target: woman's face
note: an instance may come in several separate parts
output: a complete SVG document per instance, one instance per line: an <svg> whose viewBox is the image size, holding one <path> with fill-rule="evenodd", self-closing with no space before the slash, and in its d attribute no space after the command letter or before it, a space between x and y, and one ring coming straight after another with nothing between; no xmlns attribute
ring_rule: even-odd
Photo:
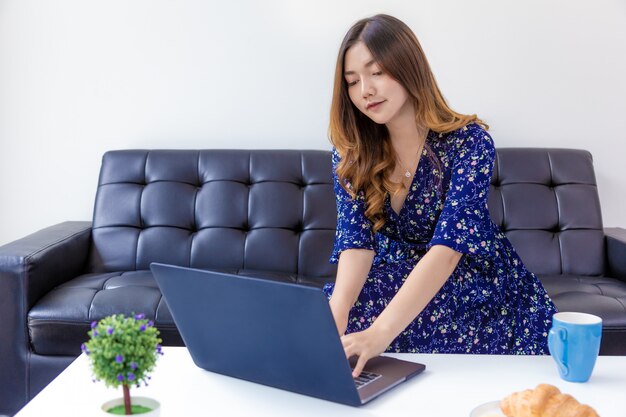
<svg viewBox="0 0 626 417"><path fill-rule="evenodd" d="M351 101L358 109L376 123L381 124L395 124L404 120L415 122L415 114L412 103L407 92L403 86L389 75L383 72L381 67L375 62L369 50L363 42L358 42L346 51L344 63L344 75Z"/></svg>

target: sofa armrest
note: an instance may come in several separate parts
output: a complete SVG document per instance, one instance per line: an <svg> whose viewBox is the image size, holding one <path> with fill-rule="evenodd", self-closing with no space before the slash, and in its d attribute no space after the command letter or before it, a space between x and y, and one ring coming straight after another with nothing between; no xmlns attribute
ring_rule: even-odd
<svg viewBox="0 0 626 417"><path fill-rule="evenodd" d="M91 222L66 222L45 229L0 247L0 370L0 414L13 414L28 400L29 384L29 375L28 371L30 355L27 321L27 314L34 303L53 288L83 272L87 262L91 233Z"/></svg>
<svg viewBox="0 0 626 417"><path fill-rule="evenodd" d="M604 228L606 244L607 262L607 272L609 276L626 281L626 229L617 227L613 228Z"/></svg>
<svg viewBox="0 0 626 417"><path fill-rule="evenodd" d="M82 273L87 261L91 232L91 222L80 222L76 221L61 223L36 232L28 236L0 247L0 297L7 296L13 292L8 288L15 289L19 286L26 291L22 295L28 309L40 298L53 288ZM17 302L17 294L13 293L7 301ZM18 279L24 282L6 282Z"/></svg>

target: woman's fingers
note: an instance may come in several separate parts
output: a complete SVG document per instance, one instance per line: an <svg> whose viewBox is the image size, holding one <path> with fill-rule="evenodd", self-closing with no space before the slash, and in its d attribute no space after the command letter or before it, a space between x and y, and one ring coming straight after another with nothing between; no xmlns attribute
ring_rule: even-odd
<svg viewBox="0 0 626 417"><path fill-rule="evenodd" d="M343 347L345 348L351 345L361 345L363 342L360 331L359 333L354 333L342 336L340 339Z"/></svg>
<svg viewBox="0 0 626 417"><path fill-rule="evenodd" d="M368 348L368 340L362 332L345 335L341 339L345 354L347 358L354 356L358 357L357 363L352 373L353 377L359 376L368 360L372 357L371 353Z"/></svg>
<svg viewBox="0 0 626 417"><path fill-rule="evenodd" d="M348 359L355 355L359 358L353 372L353 377L360 375L368 360L384 352L389 343L381 333L373 331L371 327L363 331L349 334L341 337L341 341L345 354Z"/></svg>
<svg viewBox="0 0 626 417"><path fill-rule="evenodd" d="M348 359L355 354L355 345L348 339L344 340L344 338L342 338L342 343L346 356Z"/></svg>
<svg viewBox="0 0 626 417"><path fill-rule="evenodd" d="M352 373L353 378L354 378L358 377L361 373L365 365L370 358L368 356L367 358L365 354L363 354L358 357L358 359L357 363Z"/></svg>

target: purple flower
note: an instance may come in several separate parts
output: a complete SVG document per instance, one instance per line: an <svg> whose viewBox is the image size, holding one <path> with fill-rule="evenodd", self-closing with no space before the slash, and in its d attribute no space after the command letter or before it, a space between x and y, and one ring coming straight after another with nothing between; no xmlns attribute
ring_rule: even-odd
<svg viewBox="0 0 626 417"><path fill-rule="evenodd" d="M118 381L122 382L124 380L124 376L122 374L118 374L117 379Z"/></svg>
<svg viewBox="0 0 626 417"><path fill-rule="evenodd" d="M114 331L113 327L108 327L107 329L107 333L108 335L112 335Z"/></svg>
<svg viewBox="0 0 626 417"><path fill-rule="evenodd" d="M148 327L152 327L154 326L154 322L152 321L148 321Z"/></svg>
<svg viewBox="0 0 626 417"><path fill-rule="evenodd" d="M97 330L95 329L91 332L93 332L93 337L97 337L99 334Z"/></svg>
<svg viewBox="0 0 626 417"><path fill-rule="evenodd" d="M97 326L98 323L96 321L92 321L90 325L92 330L93 329Z"/></svg>
<svg viewBox="0 0 626 417"><path fill-rule="evenodd" d="M156 348L157 353L162 354L162 347L159 343L158 345L157 343Z"/></svg>
<svg viewBox="0 0 626 417"><path fill-rule="evenodd" d="M139 330L142 332L146 330L146 326L147 325L143 324L141 325Z"/></svg>
<svg viewBox="0 0 626 417"><path fill-rule="evenodd" d="M124 357L120 354L118 354L115 359L116 362L119 363L123 363L124 361Z"/></svg>
<svg viewBox="0 0 626 417"><path fill-rule="evenodd" d="M130 366L132 370L136 370L138 366L136 362L132 362L131 361Z"/></svg>
<svg viewBox="0 0 626 417"><path fill-rule="evenodd" d="M85 343L81 344L81 351L82 351L87 355L91 354L90 353L86 345L84 344Z"/></svg>
<svg viewBox="0 0 626 417"><path fill-rule="evenodd" d="M145 315L144 313L140 313L140 314L135 315L135 319L137 320L141 320L145 319Z"/></svg>
<svg viewBox="0 0 626 417"><path fill-rule="evenodd" d="M135 375L133 373L129 373L128 375L128 379L129 381L133 381L135 379Z"/></svg>

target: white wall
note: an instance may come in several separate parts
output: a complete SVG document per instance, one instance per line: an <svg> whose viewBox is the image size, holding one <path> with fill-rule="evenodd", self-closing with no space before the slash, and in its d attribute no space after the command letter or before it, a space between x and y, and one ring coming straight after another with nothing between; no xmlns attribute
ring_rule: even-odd
<svg viewBox="0 0 626 417"><path fill-rule="evenodd" d="M332 77L337 50L346 29L359 18L384 11L406 21L418 35L444 94L457 112L477 113L489 123L497 146L533 146L585 148L593 153L605 225L626 227L626 182L623 177L626 151L626 1L620 0L589 1L577 0L505 0L387 1L371 0L245 1L143 0L5 0L0 2L0 245L63 220L90 220L101 156L106 150L124 148L330 148L326 136Z"/></svg>

